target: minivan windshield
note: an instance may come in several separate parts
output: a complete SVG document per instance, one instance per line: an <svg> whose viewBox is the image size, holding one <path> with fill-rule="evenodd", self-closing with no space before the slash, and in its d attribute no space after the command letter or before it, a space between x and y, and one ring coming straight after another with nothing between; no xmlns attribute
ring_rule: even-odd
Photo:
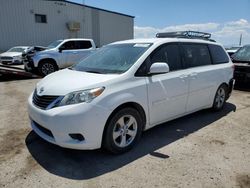
<svg viewBox="0 0 250 188"><path fill-rule="evenodd" d="M59 40L55 41L49 44L47 48L47 49L51 49L56 47L64 40Z"/></svg>
<svg viewBox="0 0 250 188"><path fill-rule="evenodd" d="M83 60L79 63L70 68L79 71L96 73L103 74L120 74L126 72L139 58L151 45L150 43L127 43L125 44L116 44L108 45L104 47L101 48Z"/></svg>
<svg viewBox="0 0 250 188"><path fill-rule="evenodd" d="M250 45L246 45L248 46L244 46L237 51L236 53L232 55L233 60L240 61L250 61Z"/></svg>

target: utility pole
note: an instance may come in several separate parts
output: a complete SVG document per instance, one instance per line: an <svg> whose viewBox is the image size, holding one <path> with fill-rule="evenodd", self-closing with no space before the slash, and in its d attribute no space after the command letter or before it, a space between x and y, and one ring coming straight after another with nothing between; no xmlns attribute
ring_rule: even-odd
<svg viewBox="0 0 250 188"><path fill-rule="evenodd" d="M241 46L242 42L242 32L240 36L239 46Z"/></svg>

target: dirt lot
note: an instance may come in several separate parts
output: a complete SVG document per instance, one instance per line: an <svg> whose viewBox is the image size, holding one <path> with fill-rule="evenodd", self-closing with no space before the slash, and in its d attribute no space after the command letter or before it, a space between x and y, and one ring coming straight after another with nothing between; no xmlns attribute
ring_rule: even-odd
<svg viewBox="0 0 250 188"><path fill-rule="evenodd" d="M23 80L0 82L0 187L99 187L205 187L209 188L218 187L250 187L250 92L234 91L232 96L226 104L224 111L215 113L205 110L164 124L145 132L139 144L131 152L118 156L114 156L100 150L92 151L77 151L60 148L44 141L31 131L26 106L27 97L33 89L38 80Z"/></svg>

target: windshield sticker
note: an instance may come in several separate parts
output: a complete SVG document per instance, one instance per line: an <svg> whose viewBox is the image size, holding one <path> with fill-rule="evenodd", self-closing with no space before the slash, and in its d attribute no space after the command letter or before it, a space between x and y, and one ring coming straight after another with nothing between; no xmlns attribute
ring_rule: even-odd
<svg viewBox="0 0 250 188"><path fill-rule="evenodd" d="M146 48L150 46L150 44L144 43L138 43L133 46L134 47L142 47Z"/></svg>

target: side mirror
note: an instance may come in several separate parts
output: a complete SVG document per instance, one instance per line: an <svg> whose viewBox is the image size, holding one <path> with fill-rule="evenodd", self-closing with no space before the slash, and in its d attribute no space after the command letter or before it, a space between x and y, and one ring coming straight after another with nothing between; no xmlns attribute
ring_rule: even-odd
<svg viewBox="0 0 250 188"><path fill-rule="evenodd" d="M60 54L64 49L65 51L65 47L61 46L61 48L60 46L58 50L59 52Z"/></svg>
<svg viewBox="0 0 250 188"><path fill-rule="evenodd" d="M155 62L157 63L153 63L150 68L149 74L159 74L168 73L169 71L169 67L167 63L163 62Z"/></svg>

